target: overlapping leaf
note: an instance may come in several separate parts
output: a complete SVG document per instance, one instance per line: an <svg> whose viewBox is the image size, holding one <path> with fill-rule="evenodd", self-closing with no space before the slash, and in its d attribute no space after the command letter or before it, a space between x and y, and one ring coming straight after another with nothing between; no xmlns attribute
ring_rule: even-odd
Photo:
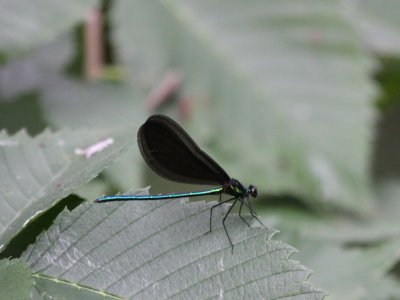
<svg viewBox="0 0 400 300"><path fill-rule="evenodd" d="M68 1L67 5L64 1L40 0L27 1L21 0L13 1L2 1L0 13L0 51L8 55L13 55L31 50L31 49L49 41L73 28L77 22L83 20L85 15L88 14L90 8L93 8L99 2L94 0L76 1Z"/></svg>
<svg viewBox="0 0 400 300"><path fill-rule="evenodd" d="M346 6L350 13L348 14L350 23L351 22L360 29L364 37L365 43L370 46L373 50L391 54L398 55L400 51L400 20L397 13L400 9L400 3L395 0L385 0L377 2L372 0L360 1L353 0L351 1L347 1Z"/></svg>
<svg viewBox="0 0 400 300"><path fill-rule="evenodd" d="M397 299L400 294L400 289L396 278L388 274L392 266L393 257L399 254L400 244L397 240L365 249L359 248L347 249L337 245L319 244L317 240L302 240L303 246L300 255L302 261L310 265L316 273L321 274L316 280L317 283L324 286L329 294L327 299L365 300L390 299Z"/></svg>
<svg viewBox="0 0 400 300"><path fill-rule="evenodd" d="M135 139L135 130L121 130L112 134L98 130L88 130L66 131L58 133L45 132L34 138L29 137L23 130L14 136L10 136L4 132L0 133L0 179L2 183L0 187L0 245L3 246L33 218L51 206L58 200L67 195L75 188L92 179ZM91 150L87 148L108 139L112 139L113 143L102 149L98 148L99 152L90 157L88 152L79 155L79 151Z"/></svg>
<svg viewBox="0 0 400 300"><path fill-rule="evenodd" d="M197 117L191 134L203 145L211 144L211 152L234 177L245 178L267 193L292 192L311 200L335 205L363 213L371 208L368 171L371 139L371 127L374 121L371 103L374 89L368 77L372 65L370 57L363 52L362 41L348 21L340 1L321 2L314 0L292 1L218 1L148 1L118 1L115 18L120 50L126 62L131 63L132 76L150 84L159 80L166 71L172 68L182 71L185 93L195 104Z"/></svg>

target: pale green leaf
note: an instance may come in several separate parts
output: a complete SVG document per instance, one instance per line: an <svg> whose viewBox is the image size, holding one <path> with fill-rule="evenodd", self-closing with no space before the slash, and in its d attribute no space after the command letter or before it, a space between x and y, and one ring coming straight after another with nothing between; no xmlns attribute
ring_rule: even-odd
<svg viewBox="0 0 400 300"><path fill-rule="evenodd" d="M361 33L362 33L366 44L376 51L379 51L388 54L398 55L400 52L400 19L398 16L398 12L400 9L400 2L396 0L380 0L382 1L367 0L361 1L353 0L351 1L346 1L346 6L349 10L348 16L350 21L359 28Z"/></svg>
<svg viewBox="0 0 400 300"><path fill-rule="evenodd" d="M13 260L4 259L0 261L0 299L24 300L27 299L33 287L33 281L31 275L31 273L28 269L25 264L20 261L15 259Z"/></svg>
<svg viewBox="0 0 400 300"><path fill-rule="evenodd" d="M15 0L11 1L1 1L0 20L0 51L8 55L14 55L18 53L26 52L40 45L49 41L73 28L78 22L83 20L91 8L94 8L98 1L94 0L81 0L67 1L39 0L26 1L22 0Z"/></svg>
<svg viewBox="0 0 400 300"><path fill-rule="evenodd" d="M303 239L301 243L303 246L299 255L302 261L310 265L319 276L315 276L316 283L324 287L327 291L328 295L327 300L335 299L340 300L376 300L397 299L400 294L398 279L388 276L387 272L390 270L393 257L399 258L400 245L400 241L393 241L364 249L351 249L331 244L322 244L316 240L312 241Z"/></svg>
<svg viewBox="0 0 400 300"><path fill-rule="evenodd" d="M95 130L88 130L66 131L55 133L47 131L34 138L30 137L23 131L13 136L9 136L4 132L0 133L0 178L2 183L0 189L0 245L4 245L34 218L54 204L60 199L68 195L74 189L92 179L114 159L136 138L133 129L116 131L111 134L105 131ZM90 157L78 153L83 151L89 147L110 139L114 142Z"/></svg>
<svg viewBox="0 0 400 300"><path fill-rule="evenodd" d="M194 125L188 132L223 165L232 176L242 178L258 186L261 193L294 193L309 201L338 206L362 213L369 211L372 206L370 191L369 160L374 114L371 104L374 94L374 87L369 77L373 64L371 58L363 50L362 40L347 19L346 12L340 1L295 0L275 1L207 1L201 0L183 1L179 0L149 1L145 0L116 2L115 19L119 49L133 76L149 86L156 85L168 70L175 69L181 72L184 80L183 93L193 104L196 110Z"/></svg>
<svg viewBox="0 0 400 300"><path fill-rule="evenodd" d="M64 35L61 37L53 40L45 45L41 45L27 55L18 59L11 60L0 67L0 101L9 100L23 93L35 91L39 91L44 88L51 87L59 80L59 73L65 66L71 58L73 51L73 40L70 35Z"/></svg>
<svg viewBox="0 0 400 300"><path fill-rule="evenodd" d="M213 299L221 298L228 299L322 299L324 293L306 281L311 271L289 258L295 249L272 238L274 231L261 228L248 228L235 214L228 217L226 226L235 245L233 255L222 225L222 219L227 207L214 210L213 231L208 234L210 207L214 204L201 201L188 204L185 200L164 201L166 200L123 203L85 203L71 212L65 211L58 217L51 228L40 236L35 244L28 248L22 257L32 269L38 281L44 278L51 287L52 293L61 294L67 289L86 287L101 293L136 299L188 299L192 298ZM50 292L50 286L39 286L40 293ZM61 286L60 280L66 284Z"/></svg>
<svg viewBox="0 0 400 300"><path fill-rule="evenodd" d="M60 77L58 80L44 89L42 103L44 112L50 123L58 128L68 127L69 128L89 127L98 128L118 128L124 126L130 126L134 128L134 125L138 126L142 124L146 117L142 102L144 98L137 89L131 87L127 84L119 83L103 83L99 82L89 83ZM136 132L131 133L136 137Z"/></svg>
<svg viewBox="0 0 400 300"><path fill-rule="evenodd" d="M375 194L377 201L377 207L367 218L357 218L351 215L329 214L318 214L296 208L284 207L266 207L264 211L258 210L265 224L278 228L284 232L295 232L296 236L307 239L316 239L321 242L343 244L349 243L364 244L368 244L379 243L383 240L388 241L400 236L400 220L398 216L400 209L400 182L397 180L386 180L376 186L376 190ZM387 258L393 264L397 261L396 257Z"/></svg>

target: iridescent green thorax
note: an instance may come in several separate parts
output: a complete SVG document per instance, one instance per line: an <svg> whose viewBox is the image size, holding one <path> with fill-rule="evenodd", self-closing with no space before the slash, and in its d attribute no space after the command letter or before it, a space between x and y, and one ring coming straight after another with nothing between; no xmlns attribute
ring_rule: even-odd
<svg viewBox="0 0 400 300"><path fill-rule="evenodd" d="M237 180L233 178L224 186L222 191L227 194L240 198L242 197L242 198L251 196L255 198L256 196L257 198L257 190L255 186L251 185L250 184L248 188L246 188Z"/></svg>

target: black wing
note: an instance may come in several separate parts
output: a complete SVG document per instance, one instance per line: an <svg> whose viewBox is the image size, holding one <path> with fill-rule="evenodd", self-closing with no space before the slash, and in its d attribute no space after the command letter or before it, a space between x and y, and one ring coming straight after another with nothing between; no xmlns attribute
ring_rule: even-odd
<svg viewBox="0 0 400 300"><path fill-rule="evenodd" d="M173 181L197 184L218 185L222 185L229 182L230 178L224 170L210 157L198 147L198 146L182 128L174 120L162 115L153 115L142 125L138 132L138 142L140 150L144 159L151 168L159 175Z"/></svg>

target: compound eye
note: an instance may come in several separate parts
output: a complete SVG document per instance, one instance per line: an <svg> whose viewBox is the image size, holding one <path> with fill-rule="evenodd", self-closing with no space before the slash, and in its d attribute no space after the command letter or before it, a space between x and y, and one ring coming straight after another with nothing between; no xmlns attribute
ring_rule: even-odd
<svg viewBox="0 0 400 300"><path fill-rule="evenodd" d="M255 186L251 185L250 184L249 189L250 195L255 198L256 196L257 198L257 188Z"/></svg>

